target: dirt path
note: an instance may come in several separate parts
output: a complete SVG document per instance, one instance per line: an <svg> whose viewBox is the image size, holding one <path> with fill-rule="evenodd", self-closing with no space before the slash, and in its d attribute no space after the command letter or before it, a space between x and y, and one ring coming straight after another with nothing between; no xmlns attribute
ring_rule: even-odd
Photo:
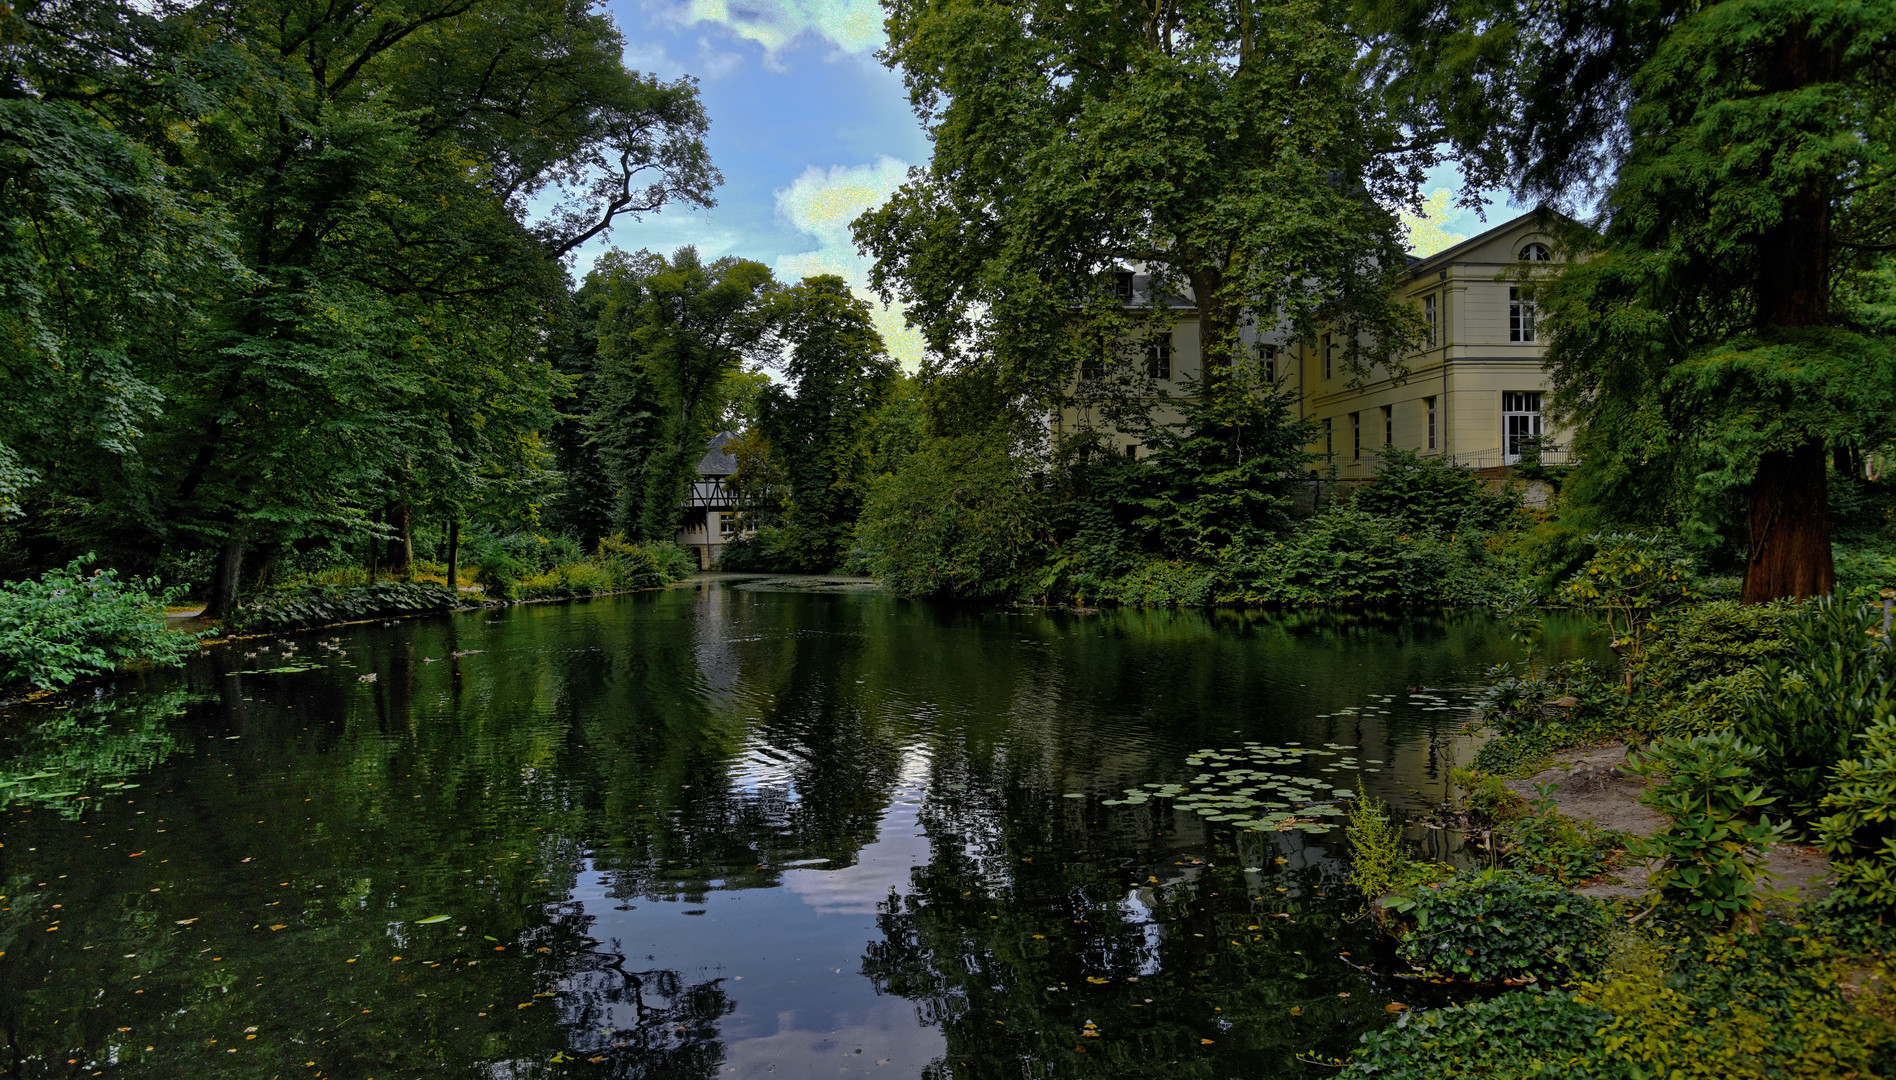
<svg viewBox="0 0 1896 1080"><path fill-rule="evenodd" d="M1625 745L1614 745L1569 751L1556 755L1554 766L1528 779L1509 782L1507 786L1527 799L1537 798L1537 785L1554 784L1553 799L1559 811L1572 818L1646 837L1657 833L1667 822L1663 816L1637 802L1637 796L1647 782L1620 770L1627 754ZM1829 865L1819 848L1779 843L1768 850L1764 868L1779 879L1768 886L1791 892L1796 901L1820 899L1829 892ZM1574 891L1602 898L1642 896L1656 864L1630 863Z"/></svg>

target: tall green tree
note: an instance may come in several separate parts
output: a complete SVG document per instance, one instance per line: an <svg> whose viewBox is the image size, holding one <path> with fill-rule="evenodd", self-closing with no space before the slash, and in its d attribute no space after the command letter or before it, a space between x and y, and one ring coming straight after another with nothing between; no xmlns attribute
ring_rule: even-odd
<svg viewBox="0 0 1896 1080"><path fill-rule="evenodd" d="M705 204L718 177L702 147L706 121L691 81L666 82L624 70L618 31L584 0L405 0L369 6L274 0L251 4L179 4L134 14L108 4L32 4L18 9L35 48L21 50L14 97L47 114L51 88L98 133L140 143L144 156L99 154L92 172L115 182L77 204L42 198L41 219L99 220L93 253L76 262L101 281L116 273L135 295L121 313L84 295L63 304L101 326L123 323L124 379L94 349L80 386L108 386L134 404L138 439L112 438L76 462L55 439L31 439L0 471L15 478L57 463L71 532L128 536L127 546L212 545L221 551L210 610L219 612L234 598L247 549L325 536L404 533L415 513L451 513L540 468L557 379L546 359L546 342L564 300L563 257L618 219L679 200ZM61 172L82 153L45 154L43 136L23 158L38 170L28 183L85 190ZM180 228L167 204L133 190L157 184L213 228ZM201 284L165 259L191 241L214 274ZM185 299L147 319L136 317L175 295ZM22 257L52 265L52 248ZM140 230L169 243L140 246Z"/></svg>
<svg viewBox="0 0 1896 1080"><path fill-rule="evenodd" d="M890 0L884 61L902 72L914 107L934 142L934 156L883 206L856 221L856 240L876 256L872 279L885 295L900 294L928 346L930 371L972 365L987 366L1012 392L1054 396L1079 366L1146 321L1167 321L1166 296L1184 296L1197 311L1206 359L1215 368L1236 358L1241 327L1288 325L1301 334L1334 327L1359 371L1402 350L1413 331L1410 314L1391 300L1390 281L1405 263L1394 207L1411 201L1431 152L1383 120L1355 81L1345 8L1319 0L1264 0L1235 4L1197 0L1142 6L1101 1L996 3L991 0ZM1123 304L1114 289L1120 270L1135 267L1152 274L1154 303Z"/></svg>
<svg viewBox="0 0 1896 1080"><path fill-rule="evenodd" d="M1455 143L1473 186L1505 180L1525 197L1572 201L1599 194L1600 228L1572 239L1592 252L1545 289L1557 407L1578 423L1585 491L1633 515L1666 506L1692 512L1735 490L1747 501L1745 600L1825 594L1834 584L1826 498L1828 452L1887 441L1896 404L1896 348L1869 315L1872 261L1895 245L1896 4L1888 0L1737 0L1708 4L1610 2L1551 6L1508 1L1368 0L1363 7L1383 76L1417 131Z"/></svg>
<svg viewBox="0 0 1896 1080"><path fill-rule="evenodd" d="M841 277L818 274L786 289L782 298L782 336L789 347L782 370L794 383L794 392L773 384L761 393L759 426L788 482L788 499L783 511L784 548L795 555L800 570L818 572L838 568L849 549L871 478L873 448L868 439L870 420L887 398L898 369L888 357L867 304L852 295Z"/></svg>
<svg viewBox="0 0 1896 1080"><path fill-rule="evenodd" d="M730 256L705 264L694 247L681 247L669 259L646 250L632 256L616 250L603 257L593 275L606 298L599 326L599 365L605 395L593 421L598 438L623 440L607 464L622 499L615 525L643 539L670 540L677 529L693 472L726 402L719 387L749 359L763 359L774 347L776 282L768 266ZM640 426L640 439L606 433L616 421L609 410Z"/></svg>

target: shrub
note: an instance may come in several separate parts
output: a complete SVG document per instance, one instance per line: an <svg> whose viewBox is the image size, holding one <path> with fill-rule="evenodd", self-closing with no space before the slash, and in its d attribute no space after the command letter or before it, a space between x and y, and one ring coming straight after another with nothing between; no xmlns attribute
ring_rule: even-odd
<svg viewBox="0 0 1896 1080"><path fill-rule="evenodd" d="M1503 777L1468 768L1456 768L1451 773L1451 779L1465 790L1465 801L1474 815L1486 822L1502 823L1514 820L1525 811L1526 802L1519 794L1508 788Z"/></svg>
<svg viewBox="0 0 1896 1080"><path fill-rule="evenodd" d="M388 580L362 585L344 585L304 582L285 584L239 607L226 622L231 628L250 630L284 629L372 618L389 615L447 611L460 601L458 594L442 583Z"/></svg>
<svg viewBox="0 0 1896 1080"><path fill-rule="evenodd" d="M1258 549L1237 549L1228 557L1227 570L1234 584L1226 600L1289 606L1420 605L1436 603L1447 560L1445 547L1438 538L1407 535L1399 523L1346 504L1308 519L1286 540Z"/></svg>
<svg viewBox="0 0 1896 1080"><path fill-rule="evenodd" d="M1821 807L1828 812L1818 823L1818 838L1831 859L1835 882L1829 903L1842 909L1896 910L1896 712L1886 708L1862 736L1856 757L1839 762Z"/></svg>
<svg viewBox="0 0 1896 1080"><path fill-rule="evenodd" d="M1579 660L1560 663L1539 674L1513 675L1505 664L1490 672L1491 683L1481 702L1477 723L1497 736L1478 748L1473 763L1478 771L1517 777L1529 775L1544 767L1549 756L1561 750L1607 741L1623 733L1628 722L1627 705L1622 691L1603 666L1589 661ZM1546 703L1568 697L1577 699L1573 707L1552 706Z"/></svg>
<svg viewBox="0 0 1896 1080"><path fill-rule="evenodd" d="M1815 821L1831 771L1852 752L1853 740L1896 706L1896 651L1872 633L1880 629L1880 613L1850 604L1821 601L1805 604L1787 628L1793 656L1789 661L1767 660L1761 669L1761 691L1747 699L1733 727L1741 737L1761 748L1763 755L1757 767L1768 789L1777 794L1792 817L1807 824Z"/></svg>
<svg viewBox="0 0 1896 1080"><path fill-rule="evenodd" d="M485 596L496 599L509 599L516 583L533 573L528 564L503 551L495 550L482 557L473 576L476 584L480 585Z"/></svg>
<svg viewBox="0 0 1896 1080"><path fill-rule="evenodd" d="M1374 482L1358 488L1353 502L1360 509L1393 520L1409 532L1432 530L1446 535L1462 531L1487 532L1503 526L1519 507L1519 499L1511 492L1492 492L1476 477L1472 469L1452 463L1442 457L1424 457L1414 449L1384 448Z"/></svg>
<svg viewBox="0 0 1896 1080"><path fill-rule="evenodd" d="M1131 606L1201 606L1211 602L1219 579L1216 571L1203 565L1180 560L1149 559L1121 576L1098 584L1096 596L1099 600Z"/></svg>
<svg viewBox="0 0 1896 1080"><path fill-rule="evenodd" d="M1789 657L1792 646L1789 630L1799 617L1800 605L1793 601L1746 605L1730 599L1695 604L1669 615L1658 626L1648 650L1635 670L1635 683L1659 689L1684 687L1710 679L1732 675L1759 665L1768 659Z"/></svg>
<svg viewBox="0 0 1896 1080"><path fill-rule="evenodd" d="M1371 796L1358 796L1350 806L1348 836L1351 852L1351 877L1366 903L1373 903L1386 894L1401 880L1411 861L1401 825L1392 816L1386 803Z"/></svg>
<svg viewBox="0 0 1896 1080"><path fill-rule="evenodd" d="M1616 830L1600 827L1590 822L1578 822L1558 812L1552 798L1553 784L1539 786L1537 796L1504 830L1504 855L1512 867L1546 876L1564 884L1583 881L1604 873L1628 847L1631 837Z"/></svg>
<svg viewBox="0 0 1896 1080"><path fill-rule="evenodd" d="M909 457L900 473L877 480L859 521L857 539L862 553L851 561L865 566L896 595L962 598L1016 597L1028 595L1043 576L1045 558L1052 545L1046 503L1026 460L1010 454L1005 437L980 434L951 439L935 438Z"/></svg>
<svg viewBox="0 0 1896 1080"><path fill-rule="evenodd" d="M1763 752L1727 731L1712 735L1660 740L1645 751L1628 755L1627 770L1663 781L1640 794L1639 801L1665 815L1671 824L1658 834L1635 841L1632 849L1638 857L1661 860L1662 866L1649 880L1654 890L1695 916L1753 922L1766 897L1757 888L1763 854L1762 845L1783 838L1788 826L1763 817L1754 825L1745 819L1775 800L1753 783L1752 768Z"/></svg>
<svg viewBox="0 0 1896 1080"><path fill-rule="evenodd" d="M1406 1013L1391 1027L1367 1034L1342 1076L1386 1080L1437 1080L1460 1077L1543 1077L1562 1080L1818 1080L1878 1075L1890 1041L1890 1026L1844 994L1831 970L1839 958L1830 946L1807 937L1800 928L1767 926L1756 936L1645 937L1633 963L1616 963L1606 977L1581 983L1569 993L1523 991L1424 1013Z"/></svg>
<svg viewBox="0 0 1896 1080"><path fill-rule="evenodd" d="M1633 684L1640 697L1634 712L1637 727L1646 734L1659 736L1708 734L1732 726L1745 711L1747 699L1765 688L1760 664L1791 656L1790 626L1799 618L1800 606L1792 601L1745 606L1734 599L1711 601L1689 606L1662 621L1633 674Z"/></svg>
<svg viewBox="0 0 1896 1080"><path fill-rule="evenodd" d="M1896 551L1888 548L1838 546L1834 553L1836 576L1835 598L1840 601L1862 604L1879 604L1888 590L1896 589Z"/></svg>
<svg viewBox="0 0 1896 1080"><path fill-rule="evenodd" d="M1545 877L1514 870L1491 869L1459 875L1438 886L1407 889L1381 903L1411 924L1398 943L1399 952L1411 965L1440 977L1456 977L1483 983L1529 980L1560 982L1593 972L1604 955L1609 913L1599 902L1570 893Z"/></svg>
<svg viewBox="0 0 1896 1080"><path fill-rule="evenodd" d="M176 592L163 590L155 579L121 578L112 570L87 570L93 559L89 554L60 569L47 571L36 580L0 584L0 686L23 682L42 689L64 686L77 679L101 675L138 663L175 667L196 648L197 636L166 629L165 605L176 598Z"/></svg>
<svg viewBox="0 0 1896 1080"><path fill-rule="evenodd" d="M1465 1077L1519 1078L1544 1077L1553 1080L1597 1076L1586 1067L1602 1056L1602 1040L1596 1032L1613 1018L1607 1011L1559 991L1517 991L1491 999L1417 1013L1403 1013L1395 1025L1363 1035L1361 1043L1341 1077L1375 1077L1381 1080L1444 1080Z"/></svg>
<svg viewBox="0 0 1896 1080"><path fill-rule="evenodd" d="M1645 645L1655 614L1679 606L1693 596L1694 562L1672 534L1616 533L1588 537L1596 552L1557 592L1561 601L1599 616L1613 636L1613 648L1635 665L1644 657Z"/></svg>
<svg viewBox="0 0 1896 1080"><path fill-rule="evenodd" d="M600 539L595 558L598 562L609 569L612 575L612 587L616 589L655 588L686 577L697 571L698 565L695 553L673 542L629 543L621 534L615 533Z"/></svg>

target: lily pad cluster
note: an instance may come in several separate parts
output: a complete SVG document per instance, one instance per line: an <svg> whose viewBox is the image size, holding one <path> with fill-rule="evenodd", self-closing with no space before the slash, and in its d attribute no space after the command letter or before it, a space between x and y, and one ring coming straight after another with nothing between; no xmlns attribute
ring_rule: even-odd
<svg viewBox="0 0 1896 1080"><path fill-rule="evenodd" d="M1354 745L1327 743L1320 747L1307 747L1295 742L1276 747L1249 741L1238 748L1197 750L1186 762L1206 770L1181 783L1150 783L1127 789L1124 798L1102 800L1102 805L1141 805L1156 799L1170 799L1176 808L1192 810L1208 821L1225 821L1242 828L1322 834L1335 827L1331 820L1346 813L1335 802L1356 796L1345 773L1374 773L1384 763L1379 759L1356 758Z"/></svg>

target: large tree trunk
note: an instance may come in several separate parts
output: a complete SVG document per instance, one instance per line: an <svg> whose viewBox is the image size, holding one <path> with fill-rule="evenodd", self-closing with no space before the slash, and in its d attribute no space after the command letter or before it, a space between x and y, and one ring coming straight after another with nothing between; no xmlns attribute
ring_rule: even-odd
<svg viewBox="0 0 1896 1080"><path fill-rule="evenodd" d="M459 583L460 528L458 512L450 516L447 539L447 579L450 590L458 597Z"/></svg>
<svg viewBox="0 0 1896 1080"><path fill-rule="evenodd" d="M245 545L242 534L234 534L225 541L221 550L217 568L213 577L211 596L203 613L204 617L211 619L223 618L234 609L239 592Z"/></svg>
<svg viewBox="0 0 1896 1080"><path fill-rule="evenodd" d="M385 513L385 520L394 530L387 543L385 563L392 574L405 580L412 579L413 551L410 508L405 504L390 504Z"/></svg>
<svg viewBox="0 0 1896 1080"><path fill-rule="evenodd" d="M1752 484L1747 567L1741 599L1748 604L1829 594L1835 583L1828 514L1826 456L1823 441L1813 436L1795 450L1770 452L1762 457ZM1785 196L1783 218L1759 235L1756 298L1756 329L1767 337L1777 330L1826 325L1830 320L1832 182L1820 178ZM1816 46L1802 27L1789 28L1772 46L1767 88L1784 94L1835 77L1839 57L1832 51Z"/></svg>
<svg viewBox="0 0 1896 1080"><path fill-rule="evenodd" d="M1835 582L1827 505L1827 477L1824 444L1814 439L1793 451L1774 451L1763 456L1753 483L1748 559L1742 595L1744 603L1760 603L1785 597L1810 597L1831 593Z"/></svg>

